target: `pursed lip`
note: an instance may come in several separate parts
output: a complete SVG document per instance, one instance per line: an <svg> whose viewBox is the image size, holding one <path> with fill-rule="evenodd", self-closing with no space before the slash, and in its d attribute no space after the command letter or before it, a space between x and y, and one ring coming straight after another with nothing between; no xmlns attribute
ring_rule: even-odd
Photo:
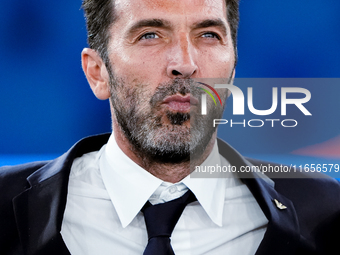
<svg viewBox="0 0 340 255"><path fill-rule="evenodd" d="M164 99L162 103L163 104L167 105L171 110L179 112L189 112L190 110L190 106L197 105L199 104L199 100L194 97L191 97L190 94L185 95L185 96L177 94L175 95L169 96Z"/></svg>
<svg viewBox="0 0 340 255"><path fill-rule="evenodd" d="M162 103L166 103L164 104L174 101L176 101L180 103L190 103L192 105L198 105L199 103L198 99L194 97L191 97L190 94L188 94L184 96L176 94L176 95L169 96L164 99Z"/></svg>

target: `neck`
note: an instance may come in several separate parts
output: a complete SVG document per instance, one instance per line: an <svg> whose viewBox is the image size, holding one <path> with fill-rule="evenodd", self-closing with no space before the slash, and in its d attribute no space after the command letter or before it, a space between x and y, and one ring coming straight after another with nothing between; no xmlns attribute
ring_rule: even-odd
<svg viewBox="0 0 340 255"><path fill-rule="evenodd" d="M142 158L139 155L134 149L133 147L117 125L114 125L113 133L116 141L121 150L133 161L137 164L156 177L164 181L172 183L176 183L180 181L190 174L193 169L192 166L196 166L201 165L211 152L213 148L216 138L217 130L213 135L210 140L204 152L200 156L193 159L192 158L188 161L176 164L170 163L162 163L146 161Z"/></svg>

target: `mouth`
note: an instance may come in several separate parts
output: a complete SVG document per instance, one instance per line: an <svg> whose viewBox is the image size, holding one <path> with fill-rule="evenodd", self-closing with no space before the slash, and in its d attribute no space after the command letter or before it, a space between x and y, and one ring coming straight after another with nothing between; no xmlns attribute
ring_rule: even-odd
<svg viewBox="0 0 340 255"><path fill-rule="evenodd" d="M190 94L184 95L186 96L176 94L176 95L169 96L164 99L162 103L162 104L166 106L171 110L177 112L189 112L191 106L195 106L199 104L199 102L197 98L193 97L190 96Z"/></svg>

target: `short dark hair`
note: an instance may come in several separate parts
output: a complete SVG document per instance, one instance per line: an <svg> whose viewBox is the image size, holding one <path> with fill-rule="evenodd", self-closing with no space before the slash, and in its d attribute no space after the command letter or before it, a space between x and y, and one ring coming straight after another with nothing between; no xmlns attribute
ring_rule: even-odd
<svg viewBox="0 0 340 255"><path fill-rule="evenodd" d="M237 44L237 38L239 22L239 0L226 0L227 10L227 19L230 27L231 33L231 37L233 42L235 57L235 66L236 64L238 59Z"/></svg>
<svg viewBox="0 0 340 255"><path fill-rule="evenodd" d="M110 64L109 63L107 48L110 39L110 35L109 30L111 26L115 21L117 19L114 8L115 0L83 0L82 7L85 13L86 22L88 34L88 41L89 47L96 50L100 55L106 65ZM236 60L237 58L237 35L239 20L239 0L225 0L227 7L227 15L228 21L231 31L231 35L234 47Z"/></svg>

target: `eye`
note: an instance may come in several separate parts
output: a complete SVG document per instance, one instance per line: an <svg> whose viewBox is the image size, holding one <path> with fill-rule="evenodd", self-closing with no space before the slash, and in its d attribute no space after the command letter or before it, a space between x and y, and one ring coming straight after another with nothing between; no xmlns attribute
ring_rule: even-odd
<svg viewBox="0 0 340 255"><path fill-rule="evenodd" d="M210 32L206 32L208 33L205 33L201 36L204 38L210 38L214 39L215 38L219 40L220 38L216 33Z"/></svg>
<svg viewBox="0 0 340 255"><path fill-rule="evenodd" d="M160 37L155 33L148 33L144 34L141 38L140 36L140 40L153 39L157 39Z"/></svg>

